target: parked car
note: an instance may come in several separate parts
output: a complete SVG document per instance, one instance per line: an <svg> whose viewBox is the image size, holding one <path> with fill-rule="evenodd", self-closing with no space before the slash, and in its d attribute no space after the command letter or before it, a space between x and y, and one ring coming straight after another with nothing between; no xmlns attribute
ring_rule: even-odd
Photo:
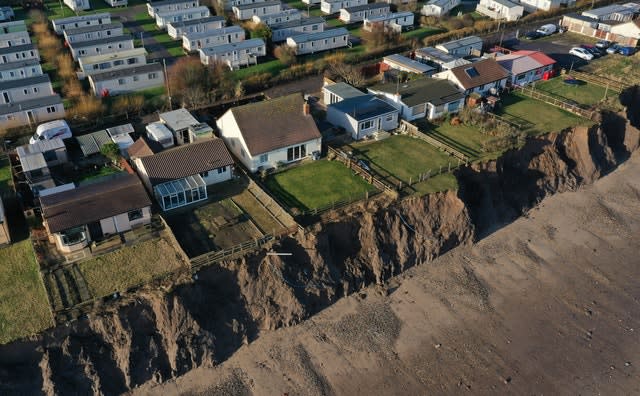
<svg viewBox="0 0 640 396"><path fill-rule="evenodd" d="M548 36L558 31L557 26L553 24L547 24L542 26L536 31L539 33L543 36Z"/></svg>
<svg viewBox="0 0 640 396"><path fill-rule="evenodd" d="M593 58L598 58L607 53L605 51L604 54L601 50L593 45L587 44L583 44L579 46L584 49L585 49L595 57Z"/></svg>
<svg viewBox="0 0 640 396"><path fill-rule="evenodd" d="M602 49L606 49L610 47L613 43L611 41L607 40L599 40L595 45L596 47Z"/></svg>
<svg viewBox="0 0 640 396"><path fill-rule="evenodd" d="M542 34L536 31L530 31L525 34L525 39L530 40L534 40L539 38L543 36Z"/></svg>
<svg viewBox="0 0 640 396"><path fill-rule="evenodd" d="M609 54L615 54L619 52L620 48L622 48L622 46L616 43L613 43L612 45L607 48L606 52Z"/></svg>
<svg viewBox="0 0 640 396"><path fill-rule="evenodd" d="M595 57L590 52L583 48L579 47L573 47L569 52L569 54L573 55L582 59L585 60L589 61L593 59Z"/></svg>
<svg viewBox="0 0 640 396"><path fill-rule="evenodd" d="M617 52L624 56L630 56L636 53L638 48L625 46L626 47L621 47Z"/></svg>

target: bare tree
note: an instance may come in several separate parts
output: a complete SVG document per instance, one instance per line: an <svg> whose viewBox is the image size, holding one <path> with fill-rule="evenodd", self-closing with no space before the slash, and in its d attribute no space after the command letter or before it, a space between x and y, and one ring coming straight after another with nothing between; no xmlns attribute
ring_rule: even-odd
<svg viewBox="0 0 640 396"><path fill-rule="evenodd" d="M218 97L224 97L233 93L234 87L232 79L230 78L228 69L224 65L218 64L211 66L203 65L197 58L187 57L183 57L174 64L169 71L168 78L171 91L182 103L186 107L201 107L213 102Z"/></svg>
<svg viewBox="0 0 640 396"><path fill-rule="evenodd" d="M360 87L365 86L366 80L361 70L356 66L344 63L345 62L335 62L329 65L329 69L330 73L338 76L345 82L355 87Z"/></svg>

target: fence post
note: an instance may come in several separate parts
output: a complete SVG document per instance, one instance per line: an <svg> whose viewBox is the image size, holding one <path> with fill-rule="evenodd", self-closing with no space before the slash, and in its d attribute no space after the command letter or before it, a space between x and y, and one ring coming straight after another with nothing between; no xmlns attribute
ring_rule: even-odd
<svg viewBox="0 0 640 396"><path fill-rule="evenodd" d="M412 177L410 177L409 180L409 185L410 187L413 183L412 182Z"/></svg>

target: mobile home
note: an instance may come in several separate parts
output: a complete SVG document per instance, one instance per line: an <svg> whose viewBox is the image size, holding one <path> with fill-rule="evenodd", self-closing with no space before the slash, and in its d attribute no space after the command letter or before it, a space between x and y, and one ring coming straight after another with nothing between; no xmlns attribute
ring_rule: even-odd
<svg viewBox="0 0 640 396"><path fill-rule="evenodd" d="M98 13L98 14L75 16L64 18L56 19L52 20L52 25L55 32L59 35L63 34L64 30L77 28L84 27L92 25L98 25L111 23L111 17L109 13Z"/></svg>
<svg viewBox="0 0 640 396"><path fill-rule="evenodd" d="M164 85L164 75L161 63L150 63L150 64L109 71L90 75L88 78L93 93L97 96L110 96L144 90L157 87Z"/></svg>
<svg viewBox="0 0 640 396"><path fill-rule="evenodd" d="M204 6L200 6L191 8L172 11L168 11L158 12L155 14L156 24L159 28L164 29L168 23L172 23L199 19L209 17L210 15L210 11L208 7Z"/></svg>
<svg viewBox="0 0 640 396"><path fill-rule="evenodd" d="M276 24L283 23L295 20L300 20L302 17L302 13L297 9L288 9L277 13L271 14L261 15L263 16L255 15L252 17L252 21L256 23L263 23L269 26Z"/></svg>
<svg viewBox="0 0 640 396"><path fill-rule="evenodd" d="M6 63L4 64L0 64L0 82L21 79L44 74L38 59L30 59L30 60Z"/></svg>
<svg viewBox="0 0 640 396"><path fill-rule="evenodd" d="M414 12L397 12L384 15L365 18L364 22L363 29L367 31L372 31L375 26L387 27L396 32L400 32L414 26Z"/></svg>
<svg viewBox="0 0 640 396"><path fill-rule="evenodd" d="M314 53L337 48L346 47L348 43L349 32L344 28L333 28L335 29L324 30L323 32L300 34L287 38L287 45L294 48L297 55Z"/></svg>
<svg viewBox="0 0 640 396"><path fill-rule="evenodd" d="M147 11L150 17L154 18L158 12L176 11L190 8L194 8L199 6L199 0L167 0L163 1L153 1L147 3Z"/></svg>
<svg viewBox="0 0 640 396"><path fill-rule="evenodd" d="M325 14L331 14L338 13L341 9L346 8L358 6L367 4L369 0L321 0L321 11Z"/></svg>
<svg viewBox="0 0 640 396"><path fill-rule="evenodd" d="M133 38L129 35L124 35L120 36L112 37L89 41L70 44L69 48L75 61L80 57L87 56L92 56L112 53L125 50L133 49L134 47Z"/></svg>
<svg viewBox="0 0 640 396"><path fill-rule="evenodd" d="M0 82L0 103L18 103L23 101L35 99L53 95L54 94L51 82L48 73L26 78Z"/></svg>
<svg viewBox="0 0 640 396"><path fill-rule="evenodd" d="M167 34L174 39L181 39L185 33L198 33L221 28L225 26L226 21L224 17L220 16L211 16L205 18L197 19L189 21L175 22L167 24Z"/></svg>
<svg viewBox="0 0 640 396"><path fill-rule="evenodd" d="M81 71L78 77L83 78L89 75L103 72L109 70L113 70L131 67L131 66L142 65L146 64L146 58L147 52L143 46L138 48L135 48L102 55L81 57L78 60Z"/></svg>
<svg viewBox="0 0 640 396"><path fill-rule="evenodd" d="M260 16L277 13L282 10L282 3L279 1L267 1L259 3L242 5L234 6L232 9L234 14L238 20L245 20L252 19L254 15Z"/></svg>
<svg viewBox="0 0 640 396"><path fill-rule="evenodd" d="M70 44L79 42L95 40L102 38L119 36L124 35L123 26L120 22L108 23L110 24L95 25L72 29L66 29L64 32L65 41Z"/></svg>
<svg viewBox="0 0 640 396"><path fill-rule="evenodd" d="M43 122L57 119L64 118L65 112L62 100L58 94L46 97L29 100L18 103L6 104L0 104L0 128L10 128L28 125L34 126Z"/></svg>
<svg viewBox="0 0 640 396"><path fill-rule="evenodd" d="M245 40L245 32L243 28L236 25L199 33L185 34L183 37L183 48L189 52L194 52L201 48L213 47L226 44L235 43Z"/></svg>
<svg viewBox="0 0 640 396"><path fill-rule="evenodd" d="M87 10L89 10L91 7L89 0L64 0L64 4L68 6L69 8L75 12Z"/></svg>
<svg viewBox="0 0 640 396"><path fill-rule="evenodd" d="M247 66L253 64L257 64L257 58L266 55L266 45L262 39L250 39L238 43L234 43L210 48L204 48L199 50L201 62L206 65L211 65L217 62L222 62L232 69L232 70L243 66Z"/></svg>
<svg viewBox="0 0 640 396"><path fill-rule="evenodd" d="M9 63L34 59L38 60L40 59L38 51L33 44L30 43L28 44L12 47L8 47L0 48L0 64L4 64Z"/></svg>
<svg viewBox="0 0 640 396"><path fill-rule="evenodd" d="M372 17L376 17L388 15L390 12L390 8L389 4L383 3L372 3L363 5L345 8L341 9L339 19L345 23L351 23L363 21L367 18Z"/></svg>
<svg viewBox="0 0 640 396"><path fill-rule="evenodd" d="M272 34L272 42L280 42L285 41L290 37L298 34L316 32L323 32L324 30L325 20L321 17L311 17L309 18L303 18L299 20L291 21L283 23L271 25L270 27Z"/></svg>

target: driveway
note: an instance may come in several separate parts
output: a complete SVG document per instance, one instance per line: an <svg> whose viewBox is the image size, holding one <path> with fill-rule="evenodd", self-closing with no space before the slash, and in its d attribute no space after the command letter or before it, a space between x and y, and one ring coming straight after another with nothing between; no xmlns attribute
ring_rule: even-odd
<svg viewBox="0 0 640 396"><path fill-rule="evenodd" d="M504 45L506 47L515 50L536 50L541 51L548 55L558 62L559 66L569 69L575 69L587 64L587 62L568 53L571 48L588 42L586 40L582 40L580 36L573 34L554 34L552 36L530 41L525 39L517 40L513 40Z"/></svg>

